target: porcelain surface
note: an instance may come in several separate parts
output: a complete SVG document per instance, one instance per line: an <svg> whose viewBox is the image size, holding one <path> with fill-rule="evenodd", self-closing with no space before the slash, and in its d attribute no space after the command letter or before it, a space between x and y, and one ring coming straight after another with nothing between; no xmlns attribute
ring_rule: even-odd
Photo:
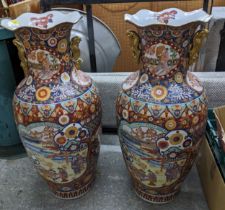
<svg viewBox="0 0 225 210"><path fill-rule="evenodd" d="M207 116L207 100L203 86L200 82L188 69L197 56L201 42L207 32L205 29L207 23L196 21L194 17L193 22L187 23L185 18L179 24L183 23L186 24L178 27L165 24L155 24L150 25L144 20L146 27L141 27L137 24L137 32L131 30L128 34L131 43L131 47L135 60L143 62L142 68L138 71L131 74L124 82L121 90L117 99L116 105L119 136L125 162L132 179L137 195L147 201L154 203L166 203L174 199L180 188L182 182L185 178L193 164L202 140L204 136ZM134 19L138 17L140 22L144 11L142 11L132 16ZM211 16L205 14L205 20ZM150 11L145 11L145 13L154 14ZM170 9L165 12L173 11L175 9ZM157 13L162 15L165 11ZM197 12L192 12L189 14L194 14Z"/></svg>
<svg viewBox="0 0 225 210"><path fill-rule="evenodd" d="M9 30L14 31L20 28L25 27L30 27L44 30L45 29L49 29L59 24L64 23L69 23L74 24L78 22L82 17L79 12L75 11L68 14L64 14L58 11L50 11L48 12L39 14L35 13L25 13L13 20L9 19L3 19L1 22L2 27L6 28Z"/></svg>
<svg viewBox="0 0 225 210"><path fill-rule="evenodd" d="M211 18L213 16L211 16L206 13L201 9L189 12L185 12L179 9L175 8L170 8L159 12L154 12L149 10L143 9L139 11L135 14L134 15L126 14L125 15L125 20L136 25L140 27L144 27L157 24L158 25L163 25L176 26L174 27L179 26L194 22L198 22L198 21L207 23Z"/></svg>
<svg viewBox="0 0 225 210"><path fill-rule="evenodd" d="M65 199L77 198L85 194L91 187L95 178L96 168L100 146L99 141L99 135L101 128L101 103L98 91L93 81L89 76L78 69L79 51L79 47L80 37L75 37L70 41L71 30L73 26L81 17L78 12L73 12L67 15L63 15L59 12L52 11L40 15L30 14L25 14L12 21L22 23L14 29L16 38L14 42L18 48L21 61L21 66L24 68L26 76L18 86L15 92L13 102L15 119L20 136L28 155L31 159L40 175L47 183L54 194L58 197ZM52 17L51 21L48 17Z"/></svg>

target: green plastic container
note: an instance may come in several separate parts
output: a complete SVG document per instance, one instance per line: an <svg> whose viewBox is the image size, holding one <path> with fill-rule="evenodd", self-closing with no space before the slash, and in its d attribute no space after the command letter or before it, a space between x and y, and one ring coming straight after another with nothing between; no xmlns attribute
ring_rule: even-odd
<svg viewBox="0 0 225 210"><path fill-rule="evenodd" d="M12 64L14 61L10 59L7 42L14 37L14 34L4 29L0 28L0 157L7 156L20 153L23 149L16 127L14 120L13 114L12 103L13 94L17 84L16 83L15 77Z"/></svg>

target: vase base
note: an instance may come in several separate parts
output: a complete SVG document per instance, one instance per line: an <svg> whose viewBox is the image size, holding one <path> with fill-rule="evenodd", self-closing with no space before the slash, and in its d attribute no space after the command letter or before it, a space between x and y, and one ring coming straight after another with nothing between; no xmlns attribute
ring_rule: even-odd
<svg viewBox="0 0 225 210"><path fill-rule="evenodd" d="M94 181L93 179L93 181L89 183L83 187L77 190L73 191L66 192L58 191L53 192L54 196L60 199L69 200L73 199L77 199L83 196L89 192L93 185Z"/></svg>
<svg viewBox="0 0 225 210"><path fill-rule="evenodd" d="M139 189L135 189L135 191L138 197L139 197L145 201L150 203L157 204L165 204L170 202L173 201L176 196L179 192L179 191L174 192L169 194L163 195L157 195L149 194L144 192Z"/></svg>

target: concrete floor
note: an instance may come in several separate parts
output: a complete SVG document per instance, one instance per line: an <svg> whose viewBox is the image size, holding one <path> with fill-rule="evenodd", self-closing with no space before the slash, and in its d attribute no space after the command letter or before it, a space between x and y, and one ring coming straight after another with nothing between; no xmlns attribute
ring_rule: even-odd
<svg viewBox="0 0 225 210"><path fill-rule="evenodd" d="M124 163L119 145L117 136L104 135L103 138L98 166L97 178L94 186L88 194L76 200L63 200L55 198L48 189L47 185L45 183L37 174L30 161L27 157L22 157L15 159L0 159L0 210L57 210L59 209L68 210L143 210L208 210L207 204L204 197L197 172L196 167L193 167L189 175L183 184L181 192L173 202L163 205L154 205L146 202L137 197L133 189Z"/></svg>

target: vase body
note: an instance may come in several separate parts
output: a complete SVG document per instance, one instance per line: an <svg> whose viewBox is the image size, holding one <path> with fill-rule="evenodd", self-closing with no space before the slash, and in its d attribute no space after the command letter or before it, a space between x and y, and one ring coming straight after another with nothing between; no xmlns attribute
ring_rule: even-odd
<svg viewBox="0 0 225 210"><path fill-rule="evenodd" d="M24 61L28 67L27 77L20 83L15 92L13 101L14 113L19 133L28 155L32 160L38 172L44 180L48 183L49 187L57 197L68 199L79 197L86 193L90 188L95 178L96 167L99 151L99 134L101 118L101 104L98 92L91 78L81 71L75 68L75 64L70 47L70 31L74 22L69 21L79 19L79 14L73 13L77 17L70 16L70 19L65 15L61 17L59 24L56 19L60 16L59 12L48 12L40 15L36 14L31 14L25 19L30 22L31 27L19 27L15 30L16 42L21 43L24 50ZM11 24L20 24L24 17L20 17L18 21ZM54 24L50 28L47 24Z"/></svg>
<svg viewBox="0 0 225 210"><path fill-rule="evenodd" d="M137 32L132 32L129 36L135 36L134 43L139 42L138 48L132 47L137 59L138 54L143 64L142 69L132 74L126 79L118 96L116 104L119 138L125 162L132 179L137 195L147 201L155 203L165 203L171 201L179 191L182 182L190 170L192 166L204 135L207 116L207 101L204 89L194 74L187 71L190 63L190 51L197 33L204 29L206 24L203 22L197 21L178 26L168 25L167 22L144 26L140 26L130 20L133 24L137 25ZM175 14L181 11L173 10ZM172 12L168 9L167 13ZM137 14L136 21L139 17ZM154 15L159 19L158 15ZM140 49L140 53L136 52Z"/></svg>

